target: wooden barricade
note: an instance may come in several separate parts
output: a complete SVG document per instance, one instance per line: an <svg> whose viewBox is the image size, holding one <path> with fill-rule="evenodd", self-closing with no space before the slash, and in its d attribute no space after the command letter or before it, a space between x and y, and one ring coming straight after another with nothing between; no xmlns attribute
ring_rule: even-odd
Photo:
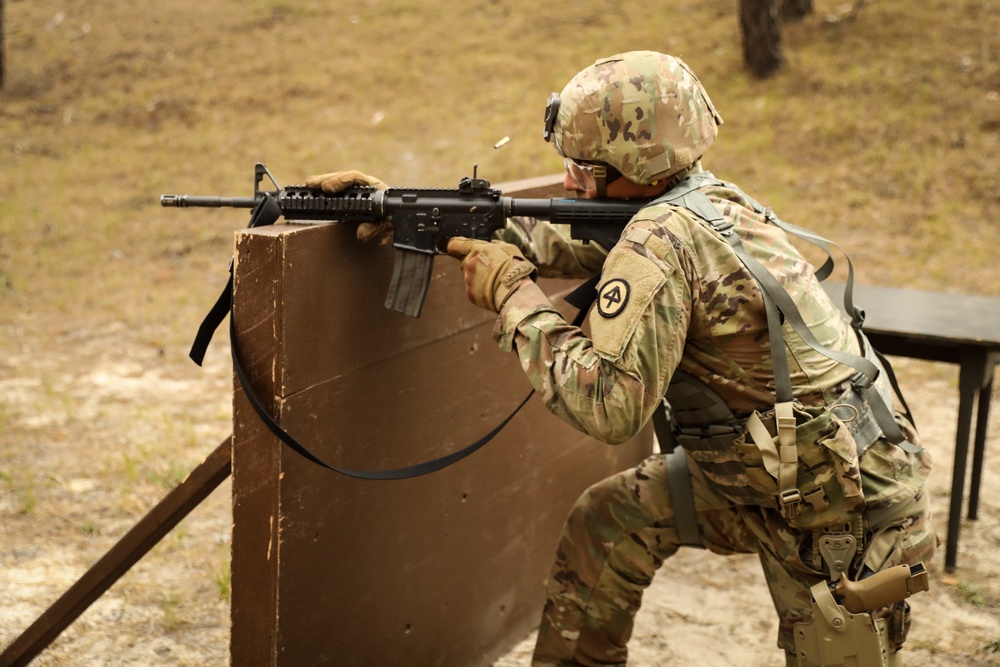
<svg viewBox="0 0 1000 667"><path fill-rule="evenodd" d="M427 476L397 481L365 481L342 476L312 464L281 444L261 423L237 383L234 401L232 615L232 661L234 665L488 665L537 625L547 576L561 526L572 502L587 485L641 460L653 448L651 431L617 448L586 438L547 412L537 396L489 445L455 465ZM391 469L435 458L473 442L496 425L531 391L514 355L502 353L490 337L495 317L467 303L455 259L439 256L423 315L418 320L383 309L394 257L391 245L358 245L351 225L281 225L239 232L236 241L234 305L237 349L256 395L288 431L328 462L349 469ZM515 196L550 196L551 179L504 188ZM570 283L542 281L548 294L565 293Z"/></svg>

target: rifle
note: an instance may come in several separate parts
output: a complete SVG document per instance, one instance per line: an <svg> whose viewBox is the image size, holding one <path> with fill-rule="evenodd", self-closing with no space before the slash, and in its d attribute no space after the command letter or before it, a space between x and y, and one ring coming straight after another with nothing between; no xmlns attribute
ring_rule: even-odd
<svg viewBox="0 0 1000 667"><path fill-rule="evenodd" d="M357 186L333 195L305 186L280 187L265 165L258 163L255 168L254 197L233 197L161 195L161 205L165 207L218 207L255 208L270 198L277 206L286 220L310 223L333 222L354 223L392 221L396 253L392 280L385 304L386 308L415 317L421 313L430 282L434 255L442 254L449 238L460 236L487 240L504 227L509 216L532 217L570 226L571 238L596 243L609 250L616 244L625 225L647 202L642 200L531 199L506 197L487 180L478 178L475 167L472 177L463 177L457 189L391 188L384 190ZM266 191L260 187L266 175L275 189Z"/></svg>

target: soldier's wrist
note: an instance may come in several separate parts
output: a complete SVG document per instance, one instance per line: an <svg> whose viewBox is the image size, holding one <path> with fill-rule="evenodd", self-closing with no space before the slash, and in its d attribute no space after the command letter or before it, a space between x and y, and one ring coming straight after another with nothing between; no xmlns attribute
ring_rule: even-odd
<svg viewBox="0 0 1000 667"><path fill-rule="evenodd" d="M503 351L511 351L517 331L524 321L540 311L550 311L558 314L543 291L528 277L524 277L521 281L517 289L509 295L500 311L492 333L494 339Z"/></svg>

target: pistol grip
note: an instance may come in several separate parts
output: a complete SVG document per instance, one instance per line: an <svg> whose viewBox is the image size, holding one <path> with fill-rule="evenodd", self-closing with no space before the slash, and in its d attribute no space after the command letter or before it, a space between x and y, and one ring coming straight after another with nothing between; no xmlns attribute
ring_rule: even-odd
<svg viewBox="0 0 1000 667"><path fill-rule="evenodd" d="M420 316L429 287L433 269L434 254L396 247L393 275L385 303L385 308L414 317Z"/></svg>
<svg viewBox="0 0 1000 667"><path fill-rule="evenodd" d="M928 590L929 586L928 574L921 562L911 566L904 564L892 567L856 582L842 578L834 592L843 598L842 606L855 614L876 609L904 600L914 593Z"/></svg>

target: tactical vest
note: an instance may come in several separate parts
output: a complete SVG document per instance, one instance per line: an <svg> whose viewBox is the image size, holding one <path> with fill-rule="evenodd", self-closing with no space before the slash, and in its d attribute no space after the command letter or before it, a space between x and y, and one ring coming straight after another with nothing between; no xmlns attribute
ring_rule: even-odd
<svg viewBox="0 0 1000 667"><path fill-rule="evenodd" d="M687 210L720 234L759 284L766 309L777 397L774 409L753 414L747 419L737 419L722 399L703 382L681 371L674 373L664 401L673 425L669 434L663 427L664 418L660 416L657 434L664 452L679 444L721 494L736 504L776 508L793 527L812 530L849 523L865 508L858 463L868 447L882 436L912 452L917 448L906 441L892 414L891 370L876 353L862 331L863 311L854 307L852 298L853 268L848 257L849 275L843 301L865 356L833 350L820 344L809 330L790 296L772 275L745 250L733 226L699 188L717 185L740 193L757 213L789 234L814 243L825 251L828 259L815 275L822 281L833 271L832 242L807 230L781 220L734 185L720 180L707 171L690 174L671 190L649 204L669 204ZM782 316L804 342L818 352L856 370L847 390L830 406L806 407L794 400L781 325ZM670 456L675 463L684 457Z"/></svg>

